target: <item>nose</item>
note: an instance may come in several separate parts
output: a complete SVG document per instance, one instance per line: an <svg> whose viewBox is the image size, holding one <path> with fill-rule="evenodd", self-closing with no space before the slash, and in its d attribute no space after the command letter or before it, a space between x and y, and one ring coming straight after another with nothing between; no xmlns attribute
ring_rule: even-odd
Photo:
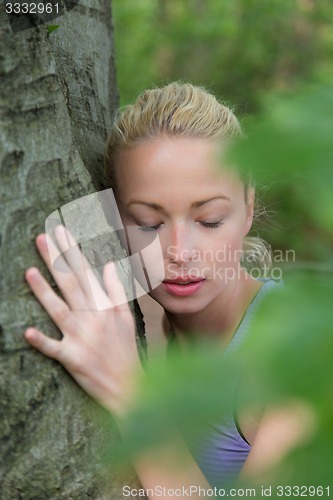
<svg viewBox="0 0 333 500"><path fill-rule="evenodd" d="M181 222L173 224L170 228L170 232L167 244L166 255L167 259L171 262L181 265L190 261L194 258L197 253L193 232L190 227L187 226L186 223Z"/></svg>

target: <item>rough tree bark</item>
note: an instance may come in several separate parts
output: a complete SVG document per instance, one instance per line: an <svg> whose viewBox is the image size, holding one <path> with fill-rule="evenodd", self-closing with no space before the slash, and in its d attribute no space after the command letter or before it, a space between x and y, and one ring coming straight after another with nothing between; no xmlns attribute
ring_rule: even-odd
<svg viewBox="0 0 333 500"><path fill-rule="evenodd" d="M35 265L45 270L34 247L34 237L44 230L45 219L53 211L72 200L101 189L100 177L103 147L117 102L110 4L110 0L88 0L80 3L53 22L61 27L50 34L44 24L13 34L2 2L0 8L0 246L1 255L0 346L1 351L0 372L0 446L1 452L0 499L112 499L123 498L121 487L136 481L133 471L126 471L124 478L114 471L112 459L105 470L101 450L106 442L111 452L119 437L113 424L107 430L99 425L106 414L86 396L60 365L34 351L24 342L23 333L27 326L34 325L56 337L60 334L30 292L24 280L25 268ZM114 251L117 259L123 256L120 245L114 240ZM140 315L136 309L138 331L144 331Z"/></svg>

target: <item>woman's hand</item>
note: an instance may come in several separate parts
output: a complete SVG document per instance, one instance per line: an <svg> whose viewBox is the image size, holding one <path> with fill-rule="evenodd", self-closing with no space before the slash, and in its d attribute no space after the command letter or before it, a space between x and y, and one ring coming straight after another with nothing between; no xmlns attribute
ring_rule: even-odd
<svg viewBox="0 0 333 500"><path fill-rule="evenodd" d="M50 237L42 233L36 239L36 245L40 254L62 293L64 301L55 293L37 268L29 268L26 272L26 279L34 294L63 334L62 341L52 339L32 326L25 331L25 339L43 354L60 362L88 394L117 416L121 416L132 402L135 378L143 371L139 359L135 337L135 326L127 301L123 286L118 278L114 263L108 263L104 269L103 278L107 293L105 293L73 239L63 226L57 226L55 233L59 250ZM57 271L51 263L50 254L57 257L63 272ZM61 253L68 249L68 240L72 250L66 253L66 261Z"/></svg>

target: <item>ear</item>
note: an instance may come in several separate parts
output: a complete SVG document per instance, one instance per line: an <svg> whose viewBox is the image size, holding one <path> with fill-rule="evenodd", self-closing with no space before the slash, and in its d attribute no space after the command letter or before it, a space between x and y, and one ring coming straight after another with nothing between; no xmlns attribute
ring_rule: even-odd
<svg viewBox="0 0 333 500"><path fill-rule="evenodd" d="M253 220L254 210L255 190L253 187L249 187L247 191L246 215L246 219L245 223L243 237L244 235L245 237L251 228Z"/></svg>

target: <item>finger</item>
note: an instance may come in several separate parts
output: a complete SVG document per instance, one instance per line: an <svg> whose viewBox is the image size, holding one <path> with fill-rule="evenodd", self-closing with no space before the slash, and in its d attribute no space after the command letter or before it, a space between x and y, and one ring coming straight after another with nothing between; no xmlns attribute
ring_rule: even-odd
<svg viewBox="0 0 333 500"><path fill-rule="evenodd" d="M35 328L28 328L25 332L24 336L27 342L43 354L51 358L55 359L59 359L60 351L60 341L55 340L48 337L40 331Z"/></svg>
<svg viewBox="0 0 333 500"><path fill-rule="evenodd" d="M103 277L106 289L109 297L111 301L113 307L124 305L128 308L128 302L124 287L119 278L117 273L115 264L113 262L109 262L104 266Z"/></svg>
<svg viewBox="0 0 333 500"><path fill-rule="evenodd" d="M86 269L90 268L89 262L83 254L78 244L73 237L69 231L63 226L59 224L55 229L54 233L56 238L56 241L61 251L64 255L66 262L70 268L76 275L78 280L82 285L82 289L85 291L87 284L85 277L86 273Z"/></svg>
<svg viewBox="0 0 333 500"><path fill-rule="evenodd" d="M58 226L55 230L57 241L62 252L66 252L66 259L70 267L75 273L83 291L93 309L101 310L106 309L111 307L109 297L102 287L90 265L87 259L81 251L77 243L71 234L70 231L63 226Z"/></svg>
<svg viewBox="0 0 333 500"><path fill-rule="evenodd" d="M74 273L73 273L53 241L52 238L45 234L41 234L36 239L36 245L41 256L62 293L67 302L72 310L85 310L90 308L86 297ZM53 262L57 259L57 270L50 259L52 255Z"/></svg>
<svg viewBox="0 0 333 500"><path fill-rule="evenodd" d="M42 275L37 268L31 268L26 271L25 277L32 291L38 300L45 309L51 318L62 332L66 327L66 331L76 331L76 321L73 314L66 303L57 295Z"/></svg>

